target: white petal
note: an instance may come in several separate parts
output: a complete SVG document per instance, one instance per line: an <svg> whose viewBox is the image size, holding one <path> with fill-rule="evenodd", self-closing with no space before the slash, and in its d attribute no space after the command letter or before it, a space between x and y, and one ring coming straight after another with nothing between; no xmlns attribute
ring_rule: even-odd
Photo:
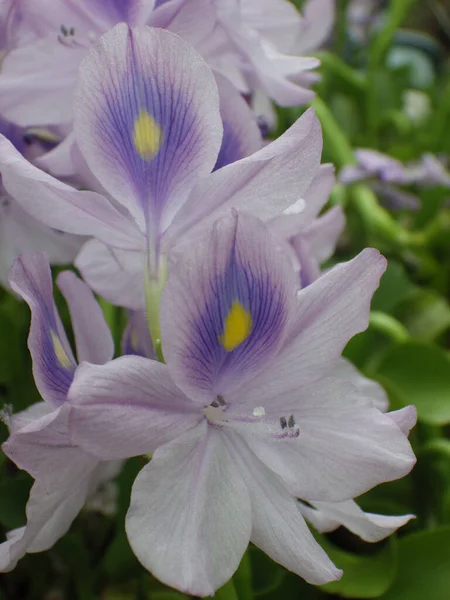
<svg viewBox="0 0 450 600"><path fill-rule="evenodd" d="M250 496L252 516L252 535L251 540L274 560L313 584L323 584L340 578L343 572L336 568L321 547L314 539L299 510L295 499L288 491L281 479L261 462L236 434L229 438L229 451L235 453L242 466Z"/></svg>
<svg viewBox="0 0 450 600"><path fill-rule="evenodd" d="M230 579L237 568L249 542L251 530L250 503L246 486L224 443L220 432L204 424L173 442L158 449L149 465L140 472L133 486L130 507L126 522L126 528L131 547L143 565L165 584L192 595L204 597L212 594Z"/></svg>

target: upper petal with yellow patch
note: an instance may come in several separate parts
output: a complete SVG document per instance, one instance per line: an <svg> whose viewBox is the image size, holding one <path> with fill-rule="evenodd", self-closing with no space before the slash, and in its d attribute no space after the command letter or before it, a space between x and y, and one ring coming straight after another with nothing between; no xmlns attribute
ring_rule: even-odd
<svg viewBox="0 0 450 600"><path fill-rule="evenodd" d="M164 356L178 385L191 397L204 405L213 402L218 395L225 396L239 387L266 367L277 353L286 335L295 306L297 290L297 280L288 258L279 247L267 228L260 220L252 216L234 212L216 222L212 231L208 228L195 244L180 248L180 256L172 268L162 296L161 309L161 325Z"/></svg>
<svg viewBox="0 0 450 600"><path fill-rule="evenodd" d="M75 130L78 143L92 171L107 191L131 213L143 230L147 230L151 246L156 247L160 236L186 198L196 179L209 173L215 165L221 142L222 132L217 88L212 72L200 56L179 37L164 30L146 27L131 29L124 22L110 30L91 51L80 67L80 78L75 100Z"/></svg>

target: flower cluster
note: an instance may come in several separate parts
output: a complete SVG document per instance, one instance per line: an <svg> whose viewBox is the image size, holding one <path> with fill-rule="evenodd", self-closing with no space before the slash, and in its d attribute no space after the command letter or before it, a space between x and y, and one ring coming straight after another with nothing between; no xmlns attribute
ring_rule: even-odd
<svg viewBox="0 0 450 600"><path fill-rule="evenodd" d="M309 530L306 520L322 533L343 525L367 541L379 541L409 520L413 515L386 516L362 512L354 499L375 485L405 476L416 462L407 437L416 417L414 406L389 413L383 388L360 374L341 354L348 341L368 325L371 298L387 265L377 250L367 248L354 258L321 272L321 265L331 257L346 220L338 205L322 213L334 183L334 167L321 163L322 135L319 121L310 108L277 140L265 142L260 123L273 124L272 102L290 107L311 100L317 58L299 56L323 43L334 17L330 0L309 0L302 16L286 0L126 0L51 0L8 0L1 16L3 59L0 75L0 167L3 202L2 267L9 268L10 288L27 302L32 313L28 343L33 363L33 373L42 401L21 412L3 411L10 433L2 451L33 478L25 526L10 532L0 547L0 571L10 571L25 553L47 550L66 532L80 510L129 457L144 456L147 460L134 483L125 525L129 543L142 565L163 583L199 597L211 595L233 576L251 540L272 558L311 583L324 584L342 576ZM76 353L70 345L55 304L49 262L75 264L84 281L68 270L58 274L57 283L70 308ZM110 304L128 309L129 321L118 350L93 291Z"/></svg>

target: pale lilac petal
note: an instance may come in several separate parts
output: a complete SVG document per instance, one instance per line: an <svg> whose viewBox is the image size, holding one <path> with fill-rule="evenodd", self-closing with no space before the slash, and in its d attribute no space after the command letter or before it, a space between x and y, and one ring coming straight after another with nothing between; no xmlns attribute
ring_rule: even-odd
<svg viewBox="0 0 450 600"><path fill-rule="evenodd" d="M38 402L17 413L9 413L9 411L3 410L2 414L2 418L11 433L15 433L22 428L32 423L38 419L51 413L53 409L49 403L45 402Z"/></svg>
<svg viewBox="0 0 450 600"><path fill-rule="evenodd" d="M92 171L107 191L130 211L141 224L147 223L151 230L149 234L154 244L185 200L196 178L208 174L214 165L221 144L222 126L219 113L217 88L211 70L196 52L178 37L160 29L138 28L131 30L126 24L120 24L103 36L99 44L93 48L80 67L80 77L75 99L75 130L78 143Z"/></svg>
<svg viewBox="0 0 450 600"><path fill-rule="evenodd" d="M68 420L69 408L66 404L47 415L41 417L12 434L2 446L4 453L20 468L28 472L43 485L47 494L60 493L69 495L90 473L91 468L96 467L97 460L71 443L68 433Z"/></svg>
<svg viewBox="0 0 450 600"><path fill-rule="evenodd" d="M291 246L297 258L299 269L300 287L305 288L319 278L321 273L320 264L315 257L308 241L300 234L291 240Z"/></svg>
<svg viewBox="0 0 450 600"><path fill-rule="evenodd" d="M246 24L272 43L281 51L288 53L294 53L294 44L302 30L303 20L300 14L292 3L287 0L265 0L263 8L259 0L247 0L241 3L241 11L242 17Z"/></svg>
<svg viewBox="0 0 450 600"><path fill-rule="evenodd" d="M351 261L337 265L299 293L298 298L297 318L292 328L290 338L274 361L270 370L259 376L260 382L269 390L287 389L290 385L293 390L331 372L350 338L368 327L370 301L382 275L386 267L386 260L376 249L366 249Z"/></svg>
<svg viewBox="0 0 450 600"><path fill-rule="evenodd" d="M114 341L101 309L88 286L71 271L66 271L58 275L57 282L58 286L67 302L69 307L71 319L76 345L78 362L86 361L98 364L102 364L112 359L114 352Z"/></svg>
<svg viewBox="0 0 450 600"><path fill-rule="evenodd" d="M29 214L11 197L1 195L0 212L0 281L6 288L8 284L8 271L12 264L14 259L22 254L39 251L45 252L51 264L71 264L85 240L84 236L76 236L52 229L42 222L38 221Z"/></svg>
<svg viewBox="0 0 450 600"><path fill-rule="evenodd" d="M134 310L145 310L144 269L144 251L121 251L110 247L96 240L90 240L83 246L74 263L90 287L103 298L115 305L124 307Z"/></svg>
<svg viewBox="0 0 450 600"><path fill-rule="evenodd" d="M244 478L250 494L252 525L251 541L277 562L294 572L311 584L323 584L341 577L342 571L336 568L319 544L315 541L298 508L296 501L278 475L265 466L241 440L238 436L234 435L228 439L228 450L242 466Z"/></svg>
<svg viewBox="0 0 450 600"><path fill-rule="evenodd" d="M394 411L389 412L388 415L396 424L399 428L405 435L409 435L410 430L416 425L417 419L417 411L416 406L410 405L401 409Z"/></svg>
<svg viewBox="0 0 450 600"><path fill-rule="evenodd" d="M335 182L334 170L334 166L330 164L323 164L319 168L315 177L304 194L301 206L297 211L296 205L288 208L283 214L276 217L270 221L271 229L279 236L284 239L290 239L308 226L312 224L327 201Z"/></svg>
<svg viewBox="0 0 450 600"><path fill-rule="evenodd" d="M385 538L414 518L415 515L389 516L363 512L359 506L352 500L348 500L340 503L314 502L313 506L326 517L321 524L319 516L311 514L312 508L306 514L300 504L300 507L306 518L311 521L314 526L316 526L313 519L316 516L316 523L323 526L318 529L323 532L335 530L340 525L345 527L350 531L364 540L368 542L377 542ZM328 523L324 521L329 519Z"/></svg>
<svg viewBox="0 0 450 600"><path fill-rule="evenodd" d="M44 399L54 406L58 406L66 400L67 392L73 379L76 363L69 344L53 299L53 287L50 268L46 257L41 253L23 255L21 258L16 259L10 271L10 286L29 304L31 311L31 323L28 344L33 362L33 373L37 388Z"/></svg>
<svg viewBox="0 0 450 600"><path fill-rule="evenodd" d="M297 201L308 188L315 176L319 167L322 144L322 138L320 124L313 111L309 110L289 129L276 140L250 156L220 169L198 182L191 193L188 200L176 217L170 231L171 239L175 240L180 234L199 224L211 223L231 207L253 213L263 220L268 220Z"/></svg>
<svg viewBox="0 0 450 600"><path fill-rule="evenodd" d="M415 462L415 458L407 438L388 415L381 412L354 386L339 379L322 379L309 386L303 385L300 377L296 391L287 387L277 393L273 388L270 395L258 385L253 394L253 405L265 407L266 419L271 418L275 421L283 416L287 419L292 415L299 432L298 437L272 441L262 441L250 435L246 436L247 443L264 462L284 479L289 488L296 496L309 501L323 500L337 502L358 496L378 484L403 477L411 470Z"/></svg>
<svg viewBox="0 0 450 600"><path fill-rule="evenodd" d="M268 367L277 354L288 332L292 311L296 310L297 279L288 258L280 249L266 226L257 217L234 212L216 222L212 230L204 231L172 266L162 296L160 318L164 356L175 382L192 398L203 405L209 405L218 394L226 394Z"/></svg>
<svg viewBox="0 0 450 600"><path fill-rule="evenodd" d="M9 52L3 60L0 81L0 113L6 118L22 126L38 126L57 125L72 121L73 93L78 65L87 50L82 47L71 47L58 43L57 31L42 39Z"/></svg>
<svg viewBox="0 0 450 600"><path fill-rule="evenodd" d="M133 249L145 247L143 238L132 220L123 215L104 197L94 192L76 190L40 170L27 161L6 138L0 135L0 169L3 185L12 197L28 212L35 218L49 226L59 230L82 235L92 235L114 247Z"/></svg>
<svg viewBox="0 0 450 600"><path fill-rule="evenodd" d="M190 595L203 597L213 595L216 590L228 581L236 570L249 542L251 531L251 512L247 486L223 442L221 431L203 425L156 451L149 465L145 467L136 478L132 491L130 506L126 520L126 530L131 547L140 561L157 579Z"/></svg>
<svg viewBox="0 0 450 600"><path fill-rule="evenodd" d="M345 227L345 216L342 207L335 206L322 215L306 228L298 237L305 241L308 245L312 255L319 265L329 259L333 254L335 250L337 242ZM292 242L295 250L296 246L297 238L295 236Z"/></svg>
<svg viewBox="0 0 450 600"><path fill-rule="evenodd" d="M53 546L55 542L65 534L82 507L86 499L89 478L87 478L69 494L55 492L49 495L39 482L35 482L30 492L30 496L26 507L27 525L7 534L8 539L0 545L0 572L8 572L14 569L19 559L29 552L38 552L46 550Z"/></svg>
<svg viewBox="0 0 450 600"><path fill-rule="evenodd" d="M85 363L78 368L68 397L71 404L70 425L71 441L102 460L113 460L151 453L159 446L175 438L197 424L203 417L201 412L172 382L166 365L138 356L124 356L101 366L92 365Z"/></svg>
<svg viewBox="0 0 450 600"><path fill-rule="evenodd" d="M231 83L225 78L217 74L216 81L218 85L220 100L220 112L224 129L222 143L218 157L214 168L217 169L248 156L261 149L263 142L260 130L255 117L251 109L245 100Z"/></svg>
<svg viewBox="0 0 450 600"><path fill-rule="evenodd" d="M296 52L301 53L309 52L317 49L322 46L330 35L335 22L335 0L308 0L303 8L304 26L299 37Z"/></svg>
<svg viewBox="0 0 450 600"><path fill-rule="evenodd" d="M163 2L157 0L155 7L150 17L148 24L153 27L160 27L178 35L196 49L201 48L204 41L216 35L216 13L215 0L196 0L193 2L190 0L166 0Z"/></svg>
<svg viewBox="0 0 450 600"><path fill-rule="evenodd" d="M386 412L389 406L389 399L384 389L380 383L361 374L359 370L348 360L342 357L338 361L333 369L330 373L330 377L336 377L350 383L358 389L364 397L371 401L376 408L382 412ZM405 415L407 422L411 421L409 411ZM390 413L391 417L396 420L396 413ZM401 422L402 420L402 415L398 415ZM414 420L410 428L416 424Z"/></svg>
<svg viewBox="0 0 450 600"><path fill-rule="evenodd" d="M145 311L129 311L128 318L128 323L122 338L122 355L137 355L152 359L156 359L152 342L150 335L148 318Z"/></svg>

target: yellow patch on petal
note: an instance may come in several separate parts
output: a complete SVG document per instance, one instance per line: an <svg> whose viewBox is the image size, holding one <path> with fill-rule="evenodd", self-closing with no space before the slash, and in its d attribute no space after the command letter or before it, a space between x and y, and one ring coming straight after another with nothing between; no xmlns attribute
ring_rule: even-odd
<svg viewBox="0 0 450 600"><path fill-rule="evenodd" d="M142 110L134 122L133 142L138 153L144 160L150 160L154 158L161 147L162 141L162 132L159 126L146 110Z"/></svg>
<svg viewBox="0 0 450 600"><path fill-rule="evenodd" d="M226 318L222 335L219 337L219 341L227 352L229 352L233 350L246 340L250 334L252 326L252 321L250 311L248 311L236 300L234 300L231 309Z"/></svg>
<svg viewBox="0 0 450 600"><path fill-rule="evenodd" d="M72 362L67 355L63 347L59 338L55 332L51 331L51 337L53 344L56 357L59 362L63 367L67 369L73 366Z"/></svg>

